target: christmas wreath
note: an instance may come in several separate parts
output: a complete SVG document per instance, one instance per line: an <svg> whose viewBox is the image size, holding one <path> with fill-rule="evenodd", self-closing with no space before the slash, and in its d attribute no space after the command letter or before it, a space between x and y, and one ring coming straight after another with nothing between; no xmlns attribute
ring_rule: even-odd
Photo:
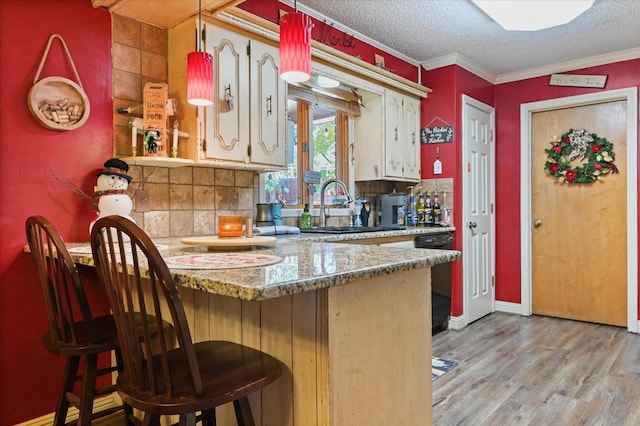
<svg viewBox="0 0 640 426"><path fill-rule="evenodd" d="M612 143L607 140L585 130L577 130L571 129L551 143L551 148L544 150L548 156L544 168L546 173L562 182L570 183L591 183L597 181L599 177L609 173L613 174L618 173L618 169L613 163L615 156Z"/></svg>

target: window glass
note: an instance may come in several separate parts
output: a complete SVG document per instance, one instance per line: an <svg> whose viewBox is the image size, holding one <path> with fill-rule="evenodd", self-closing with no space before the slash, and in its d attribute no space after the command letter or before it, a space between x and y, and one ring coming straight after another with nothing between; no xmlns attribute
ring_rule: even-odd
<svg viewBox="0 0 640 426"><path fill-rule="evenodd" d="M287 135L288 150L287 167L285 171L267 172L264 180L265 202L270 203L280 202L288 206L301 207L305 204L320 206L320 196L319 192L322 182L338 177L338 172L340 163L337 134L338 128L337 111L329 106L318 103L313 105L301 100L288 99L288 112ZM304 183L304 175L306 170L314 171L319 173L321 183L317 184ZM325 196L325 205L333 204L334 196L329 188Z"/></svg>

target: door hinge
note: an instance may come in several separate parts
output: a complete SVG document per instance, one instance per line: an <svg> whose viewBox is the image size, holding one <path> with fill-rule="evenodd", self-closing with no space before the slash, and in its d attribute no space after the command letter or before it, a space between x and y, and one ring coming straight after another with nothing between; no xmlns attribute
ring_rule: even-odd
<svg viewBox="0 0 640 426"><path fill-rule="evenodd" d="M250 49L251 51L250 41L247 45L246 52L247 56L250 56Z"/></svg>
<svg viewBox="0 0 640 426"><path fill-rule="evenodd" d="M201 32L200 36L202 41L206 41L206 27L203 27L201 31Z"/></svg>
<svg viewBox="0 0 640 426"><path fill-rule="evenodd" d="M302 143L301 148L302 152L305 153L309 153L309 144L307 143Z"/></svg>
<svg viewBox="0 0 640 426"><path fill-rule="evenodd" d="M490 205L490 213L493 214L494 212L494 205L492 202Z"/></svg>
<svg viewBox="0 0 640 426"><path fill-rule="evenodd" d="M251 146L250 144L247 148L247 154L250 159L251 156Z"/></svg>
<svg viewBox="0 0 640 426"><path fill-rule="evenodd" d="M492 275L491 278L491 283L492 287L495 287L495 276Z"/></svg>

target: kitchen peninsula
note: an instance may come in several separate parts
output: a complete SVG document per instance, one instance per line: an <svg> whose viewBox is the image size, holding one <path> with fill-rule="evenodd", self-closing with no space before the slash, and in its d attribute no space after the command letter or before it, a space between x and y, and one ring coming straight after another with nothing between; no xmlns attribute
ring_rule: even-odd
<svg viewBox="0 0 640 426"><path fill-rule="evenodd" d="M257 424L282 426L427 425L431 425L431 331L430 268L434 265L453 261L460 257L460 252L390 247L368 244L349 244L363 238L361 234L346 236L282 237L273 245L242 252L249 254L266 254L282 258L281 262L261 267L206 270L192 269L171 269L175 279L179 285L194 340L216 339L236 341L265 351L280 359L287 367L281 378L249 399ZM179 244L180 239L156 239L168 248L161 253L167 259L178 255L219 252ZM232 407L218 409L219 425L235 424ZM77 263L92 266L91 256L75 253ZM394 234L380 232L378 238L388 238Z"/></svg>

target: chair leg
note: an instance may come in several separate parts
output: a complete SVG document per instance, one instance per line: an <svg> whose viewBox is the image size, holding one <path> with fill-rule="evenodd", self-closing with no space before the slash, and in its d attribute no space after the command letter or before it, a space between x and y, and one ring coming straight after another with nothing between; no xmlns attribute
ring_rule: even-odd
<svg viewBox="0 0 640 426"><path fill-rule="evenodd" d="M97 368L98 358L96 354L86 356L85 371L83 378L83 386L81 399L81 403L79 409L79 413L78 426L90 426L92 417L93 405L95 393L97 376Z"/></svg>
<svg viewBox="0 0 640 426"><path fill-rule="evenodd" d="M142 426L159 426L160 424L160 416L158 415L153 414L145 413L142 422Z"/></svg>
<svg viewBox="0 0 640 426"><path fill-rule="evenodd" d="M255 426L254 419L253 419L248 399L247 397L244 397L233 401L238 426Z"/></svg>
<svg viewBox="0 0 640 426"><path fill-rule="evenodd" d="M184 414L179 416L179 421L178 425L181 426L195 426L196 422L196 413L190 413L188 414Z"/></svg>
<svg viewBox="0 0 640 426"><path fill-rule="evenodd" d="M216 417L215 408L211 408L213 409L206 410L202 412L202 414L203 426L216 426L217 424Z"/></svg>
<svg viewBox="0 0 640 426"><path fill-rule="evenodd" d="M69 406L69 402L66 395L73 390L75 379L79 366L80 358L76 356L72 356L67 358L61 391L59 397L56 409L56 412L54 420L54 426L62 426L66 424L66 418Z"/></svg>

